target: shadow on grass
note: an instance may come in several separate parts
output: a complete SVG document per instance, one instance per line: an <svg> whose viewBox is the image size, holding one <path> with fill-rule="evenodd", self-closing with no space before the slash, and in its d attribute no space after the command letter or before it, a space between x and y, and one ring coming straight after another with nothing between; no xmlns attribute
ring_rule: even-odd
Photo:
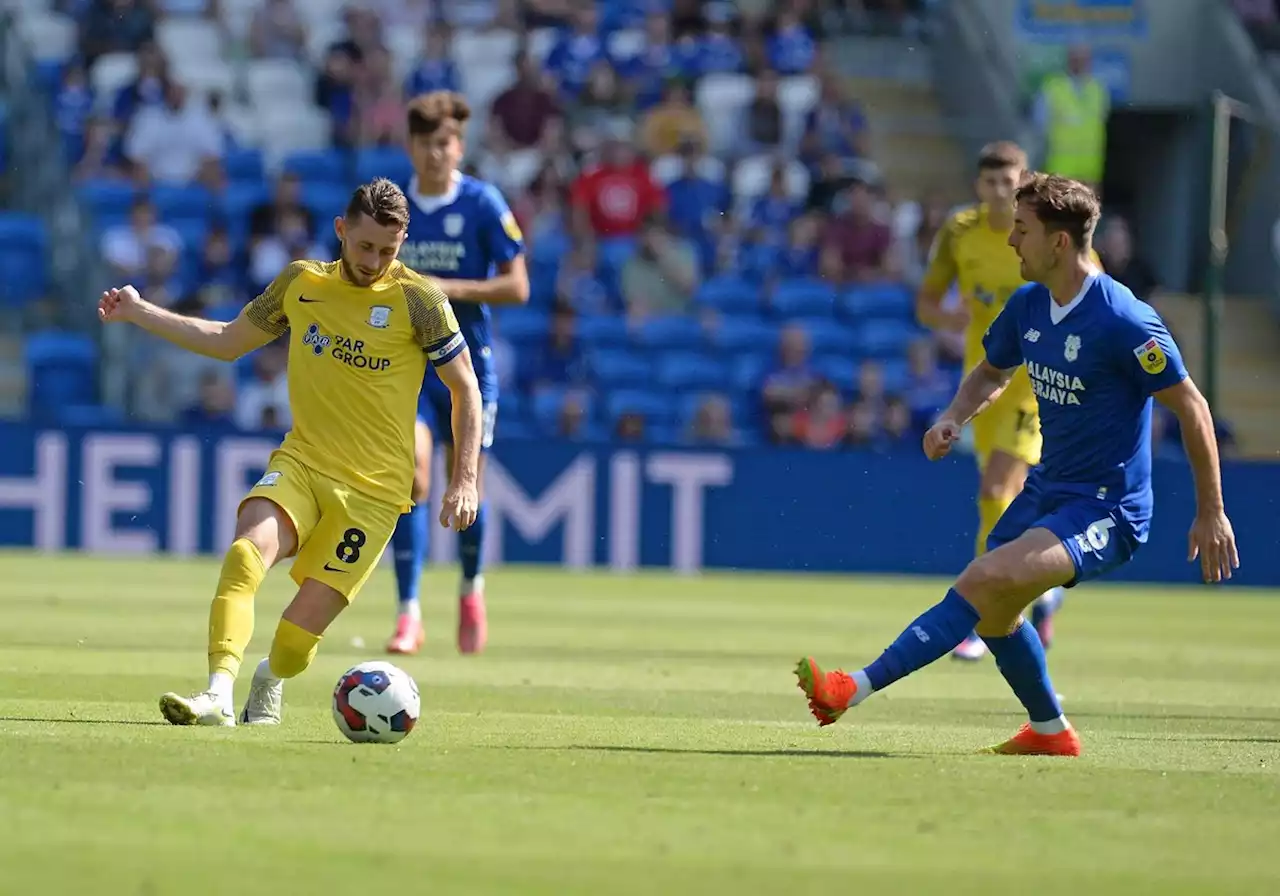
<svg viewBox="0 0 1280 896"><path fill-rule="evenodd" d="M88 718L46 718L7 716L0 716L0 723L7 722L42 724L76 724L99 725L150 726L167 726L168 722L161 720L123 720Z"/></svg>
<svg viewBox="0 0 1280 896"><path fill-rule="evenodd" d="M1280 744L1280 737L1215 735L1176 736L1171 739L1160 735L1152 735L1120 735L1119 739L1124 740L1172 742L1213 743L1242 743L1265 744Z"/></svg>
<svg viewBox="0 0 1280 896"><path fill-rule="evenodd" d="M556 752L563 751L650 754L717 756L734 757L847 758L853 759L912 758L909 754L897 754L880 751L807 750L790 748L776 749L710 749L609 745L591 745L573 744L561 746L508 746L501 749L512 749Z"/></svg>

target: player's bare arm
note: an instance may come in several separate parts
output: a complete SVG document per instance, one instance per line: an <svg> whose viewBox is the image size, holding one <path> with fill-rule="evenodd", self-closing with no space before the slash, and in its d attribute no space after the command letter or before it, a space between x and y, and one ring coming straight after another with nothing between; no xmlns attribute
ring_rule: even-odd
<svg viewBox="0 0 1280 896"><path fill-rule="evenodd" d="M440 518L441 526L463 530L475 521L479 503L478 496L479 465L482 427L482 398L469 351L465 349L449 361L435 368L437 375L449 390L452 402L452 425L454 448L454 457L450 483L445 494Z"/></svg>
<svg viewBox="0 0 1280 896"><path fill-rule="evenodd" d="M1178 384L1154 393L1154 398L1175 415L1179 422L1184 446L1193 474L1197 499L1197 512L1189 533L1188 561L1200 560L1205 582L1218 582L1232 577L1232 570L1239 567L1239 558L1233 530L1225 511L1215 426L1208 403L1189 376Z"/></svg>
<svg viewBox="0 0 1280 896"><path fill-rule="evenodd" d="M451 301L496 305L520 305L528 303L530 292L529 278L525 259L522 255L498 266L498 275L488 280L466 280L440 279L434 282L444 291Z"/></svg>
<svg viewBox="0 0 1280 896"><path fill-rule="evenodd" d="M133 324L150 333L191 352L225 361L233 361L271 342L275 336L262 330L248 319L246 311L242 311L232 322L221 322L179 315L146 301L132 285L103 291L98 308L99 319L105 323L122 322Z"/></svg>
<svg viewBox="0 0 1280 896"><path fill-rule="evenodd" d="M944 309L943 304L947 293L956 280L958 269L952 246L953 238L951 222L949 220L939 232L930 251L927 269L917 293L915 304L916 316L920 324L936 331L962 331L970 319L964 304L953 310Z"/></svg>
<svg viewBox="0 0 1280 896"><path fill-rule="evenodd" d="M964 378L952 402L926 434L924 438L924 452L929 459L936 460L948 454L953 444L959 439L961 428L993 403L1005 389L1016 368L1003 370L996 367L984 359Z"/></svg>

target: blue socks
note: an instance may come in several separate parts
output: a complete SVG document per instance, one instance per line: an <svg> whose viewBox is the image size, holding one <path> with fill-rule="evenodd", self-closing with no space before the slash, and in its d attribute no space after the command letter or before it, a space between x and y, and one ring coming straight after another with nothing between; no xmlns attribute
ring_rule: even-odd
<svg viewBox="0 0 1280 896"><path fill-rule="evenodd" d="M462 569L463 589L467 594L474 589L483 571L483 555L485 526L487 518L487 503L482 501L479 506L475 522L468 528L459 533L459 557Z"/></svg>
<svg viewBox="0 0 1280 896"><path fill-rule="evenodd" d="M1052 722L1061 718L1062 710L1048 673L1044 649L1035 628L1024 620L1012 634L1002 637L987 637L983 639L990 649L1002 674L1028 713L1032 724Z"/></svg>
<svg viewBox="0 0 1280 896"><path fill-rule="evenodd" d="M863 670L873 690L880 690L911 673L949 654L973 629L979 618L977 610L952 588L943 600L923 613L872 663Z"/></svg>
<svg viewBox="0 0 1280 896"><path fill-rule="evenodd" d="M419 589L422 573L429 547L429 508L426 502L416 504L408 513L401 515L391 540L400 612L420 619Z"/></svg>

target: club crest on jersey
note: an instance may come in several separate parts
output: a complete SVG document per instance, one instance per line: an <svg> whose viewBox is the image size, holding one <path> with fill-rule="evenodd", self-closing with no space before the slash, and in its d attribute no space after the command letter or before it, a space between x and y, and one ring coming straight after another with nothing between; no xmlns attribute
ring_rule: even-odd
<svg viewBox="0 0 1280 896"><path fill-rule="evenodd" d="M1144 371L1154 376L1164 371L1167 366L1167 357L1156 339L1152 337L1132 351L1138 359Z"/></svg>
<svg viewBox="0 0 1280 896"><path fill-rule="evenodd" d="M368 321L369 325L376 328L385 328L388 326L391 309L389 306L383 306L379 305L370 307L370 315Z"/></svg>
<svg viewBox="0 0 1280 896"><path fill-rule="evenodd" d="M460 214L452 213L445 216L442 223L443 229L446 235L452 238L458 237L462 232L464 225L464 217Z"/></svg>
<svg viewBox="0 0 1280 896"><path fill-rule="evenodd" d="M1064 347L1064 357L1069 362L1073 362L1077 360L1081 346L1081 340L1079 336L1073 334L1066 337Z"/></svg>

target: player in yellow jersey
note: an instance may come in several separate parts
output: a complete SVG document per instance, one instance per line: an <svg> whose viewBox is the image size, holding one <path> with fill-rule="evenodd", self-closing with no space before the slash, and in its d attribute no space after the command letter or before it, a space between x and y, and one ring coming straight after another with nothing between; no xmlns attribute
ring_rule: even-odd
<svg viewBox="0 0 1280 896"><path fill-rule="evenodd" d="M1023 285L1018 254L1007 244L1014 220L1014 194L1027 169L1027 154L1014 142L996 142L984 147L979 155L976 187L979 203L954 212L938 234L917 299L917 316L921 323L936 330L965 332L964 371L968 372L985 358L982 338L1013 292ZM1022 488L1029 468L1040 461L1041 437L1037 403L1025 368L1020 367L994 405L973 421L974 447L981 475L978 495L979 525L976 551L983 554L991 529ZM1033 606L1033 621L1047 647L1051 638L1053 614L1061 600L1061 589L1052 590ZM957 659L978 660L987 652L986 644L975 633L959 645L953 654ZM944 308L944 298L954 284L958 287L962 304L954 310Z"/></svg>
<svg viewBox="0 0 1280 896"><path fill-rule="evenodd" d="M442 525L465 530L475 519L482 413L479 389L467 347L447 297L434 283L396 261L410 215L404 193L388 180L360 186L334 227L342 249L336 262L294 261L229 324L179 316L144 301L131 286L104 292L98 310L103 322L126 321L193 352L230 361L289 333L288 388L294 424L262 476L240 505L234 540L226 554L208 618L209 688L191 696L166 693L159 702L164 718L176 725L235 725L232 688L252 633L255 594L271 565L290 556L298 592L281 617L267 658L257 665L240 723L279 724L284 681L309 667L323 633L359 591L377 563L402 513L410 507L418 397L428 360L451 392L456 460L439 519Z"/></svg>

